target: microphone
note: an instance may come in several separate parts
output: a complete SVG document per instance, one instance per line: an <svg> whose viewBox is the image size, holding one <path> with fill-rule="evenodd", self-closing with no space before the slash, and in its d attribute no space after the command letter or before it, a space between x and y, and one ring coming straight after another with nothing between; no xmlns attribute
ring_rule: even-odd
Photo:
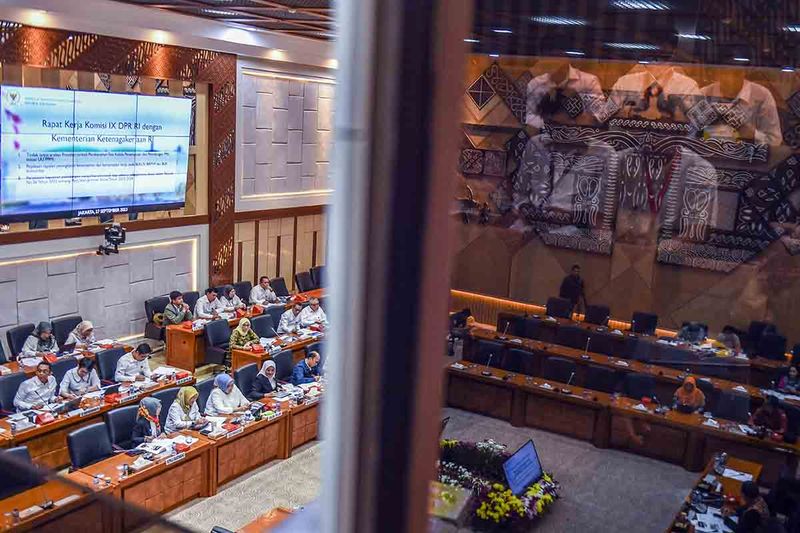
<svg viewBox="0 0 800 533"><path fill-rule="evenodd" d="M488 370L492 359L494 354L490 354L484 371L480 373L485 376L490 376L492 375L491 371Z"/></svg>
<svg viewBox="0 0 800 533"><path fill-rule="evenodd" d="M506 340L507 337L506 336L507 331L510 325L510 321L511 320L507 321L502 335L498 336L497 338L501 340Z"/></svg>
<svg viewBox="0 0 800 533"><path fill-rule="evenodd" d="M567 385L570 385L573 378L574 378L575 372L573 371L570 376L568 380Z"/></svg>
<svg viewBox="0 0 800 533"><path fill-rule="evenodd" d="M38 398L42 401L43 405L44 408L52 413L53 412L53 408L49 405L49 402L44 399L39 393L37 390L32 391L35 393Z"/></svg>
<svg viewBox="0 0 800 533"><path fill-rule="evenodd" d="M561 387L560 392L564 394L571 394L571 389L567 388L562 388ZM575 372L573 371L567 381L566 385L569 386L575 374Z"/></svg>
<svg viewBox="0 0 800 533"><path fill-rule="evenodd" d="M587 339L583 356L588 356L588 348L590 343L591 337L587 337ZM573 373L574 375L574 372Z"/></svg>

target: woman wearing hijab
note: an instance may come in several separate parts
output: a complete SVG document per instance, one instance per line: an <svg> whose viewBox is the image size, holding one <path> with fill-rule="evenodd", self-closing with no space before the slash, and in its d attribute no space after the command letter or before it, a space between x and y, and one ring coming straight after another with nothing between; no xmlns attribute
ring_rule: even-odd
<svg viewBox="0 0 800 533"><path fill-rule="evenodd" d="M181 388L169 409L165 426L165 433L170 434L179 430L188 429L200 426L204 424L205 420L201 417L197 401L199 397L198 391L192 386Z"/></svg>
<svg viewBox="0 0 800 533"><path fill-rule="evenodd" d="M247 398L252 401L257 401L262 399L265 395L278 390L279 386L275 377L276 373L276 364L271 360L267 360L262 365L261 369L254 380L251 389L247 394Z"/></svg>
<svg viewBox="0 0 800 533"><path fill-rule="evenodd" d="M235 384L230 375L222 373L217 375L214 381L214 387L210 394L206 405L205 412L206 416L217 416L231 414L238 411L242 411L249 406L249 402Z"/></svg>
<svg viewBox="0 0 800 533"><path fill-rule="evenodd" d="M145 442L149 442L158 437L163 433L160 425L159 418L161 407L161 401L152 397L145 397L140 401L135 423L132 432L131 442L134 447L139 445Z"/></svg>
<svg viewBox="0 0 800 533"><path fill-rule="evenodd" d="M237 326L231 334L229 345L231 349L246 349L255 344L259 344L260 340L257 334L252 330L250 320L246 318L242 318Z"/></svg>
<svg viewBox="0 0 800 533"><path fill-rule="evenodd" d="M22 356L27 357L42 357L48 353L57 353L59 348L52 332L52 326L50 322L42 321L25 341L22 350Z"/></svg>
<svg viewBox="0 0 800 533"><path fill-rule="evenodd" d="M96 340L93 330L93 324L89 321L81 321L69 335L66 341L66 345L74 344L79 347L86 347L94 343Z"/></svg>
<svg viewBox="0 0 800 533"><path fill-rule="evenodd" d="M688 412L694 412L703 408L706 400L704 394L697 386L695 378L691 376L687 376L681 386L676 391L674 395L674 404L677 409Z"/></svg>
<svg viewBox="0 0 800 533"><path fill-rule="evenodd" d="M236 293L235 289L232 285L228 285L223 288L223 293L220 297L220 301L225 308L225 312L230 312L239 309L243 309L247 307Z"/></svg>

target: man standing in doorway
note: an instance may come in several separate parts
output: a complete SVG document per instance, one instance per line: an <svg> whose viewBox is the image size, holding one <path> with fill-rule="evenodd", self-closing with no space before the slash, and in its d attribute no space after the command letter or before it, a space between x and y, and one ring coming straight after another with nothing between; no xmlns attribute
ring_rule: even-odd
<svg viewBox="0 0 800 533"><path fill-rule="evenodd" d="M580 275L580 266L576 264L571 267L571 273L564 278L561 284L559 294L560 297L570 300L573 312L579 312L579 304L582 300L583 306L584 313L587 305L584 287L584 282Z"/></svg>

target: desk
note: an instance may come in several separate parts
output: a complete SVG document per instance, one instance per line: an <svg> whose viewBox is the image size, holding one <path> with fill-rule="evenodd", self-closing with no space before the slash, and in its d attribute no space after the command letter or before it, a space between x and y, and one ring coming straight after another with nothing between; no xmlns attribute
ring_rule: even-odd
<svg viewBox="0 0 800 533"><path fill-rule="evenodd" d="M723 477L714 473L714 461L710 460L698 478L695 487L697 487L708 474L712 474L719 482L722 486L722 496L735 495L737 498L740 493L740 489L742 482L729 478ZM762 466L757 463L729 456L725 464L729 468L745 473L751 474L754 480L758 480L761 474ZM691 492L685 499L681 509L677 514L668 528L665 533L671 533L675 525L680 522L686 522L688 506L690 503Z"/></svg>
<svg viewBox="0 0 800 533"><path fill-rule="evenodd" d="M17 361L11 361L1 365L7 368L13 373L23 371L27 376L31 377L36 373L36 366L23 366ZM112 348L123 348L126 353L133 351L133 346L120 343L112 345ZM94 359L96 354L88 350L81 353L86 358ZM70 356L65 356L59 359L65 358Z"/></svg>
<svg viewBox="0 0 800 533"><path fill-rule="evenodd" d="M70 464L67 446L67 434L83 426L101 421L103 414L115 408L136 403L143 397L163 389L178 386L174 379L161 383L133 398L116 404L108 404L97 401L93 403L100 408L85 416L59 416L54 422L22 431L12 435L8 419L0 419L0 429L5 430L0 436L9 437L0 442L0 446L11 447L21 445L27 445L34 462L52 469L57 469ZM194 383L193 379L180 384L188 385Z"/></svg>
<svg viewBox="0 0 800 533"><path fill-rule="evenodd" d="M319 430L319 409L320 405L319 400L313 400L291 408L291 418L289 426L289 433L290 437L289 442L290 447L288 451L290 456L292 451L300 446L317 438Z"/></svg>
<svg viewBox="0 0 800 533"><path fill-rule="evenodd" d="M293 514L292 510L280 507L271 510L263 514L237 531L239 533L262 533L275 527L285 521Z"/></svg>
<svg viewBox="0 0 800 533"><path fill-rule="evenodd" d="M470 365L463 369L449 367L447 371L447 403L451 406L480 413L510 421L513 425L537 427L593 442L598 447L609 446L679 464L690 471L698 471L709 457L718 451L725 451L738 457L757 459L764 464L763 481L768 484L777 480L781 467L796 468L800 454L800 445L754 438L735 431L737 424L717 418L720 428L714 428L704 425L705 418L698 414L685 414L674 411L661 415L650 410L642 411L633 408L639 402L548 380L492 369L490 376L483 376L484 366ZM631 439L631 424L641 425L644 442L640 444ZM546 382L552 389L542 388Z"/></svg>
<svg viewBox="0 0 800 533"><path fill-rule="evenodd" d="M255 353L250 350L244 349L231 349L231 360L232 372L248 364L255 363L260 369L263 362L272 358L272 354L267 352ZM282 346L282 350L292 350L293 364L297 363L305 357L305 348L311 344L322 340L324 337L301 339L297 339Z"/></svg>

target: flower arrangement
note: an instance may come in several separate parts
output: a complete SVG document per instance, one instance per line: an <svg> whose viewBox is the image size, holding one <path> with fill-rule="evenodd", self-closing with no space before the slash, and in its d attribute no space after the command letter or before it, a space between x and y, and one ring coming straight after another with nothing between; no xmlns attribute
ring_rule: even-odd
<svg viewBox="0 0 800 533"><path fill-rule="evenodd" d="M534 522L542 515L559 496L560 487L550 474L544 473L541 479L527 487L523 493L515 495L507 485L502 465L511 455L503 445L491 440L474 443L452 440L442 440L438 467L438 481L443 484L458 486L472 491L474 495L469 512L471 528L479 530L528 531Z"/></svg>

